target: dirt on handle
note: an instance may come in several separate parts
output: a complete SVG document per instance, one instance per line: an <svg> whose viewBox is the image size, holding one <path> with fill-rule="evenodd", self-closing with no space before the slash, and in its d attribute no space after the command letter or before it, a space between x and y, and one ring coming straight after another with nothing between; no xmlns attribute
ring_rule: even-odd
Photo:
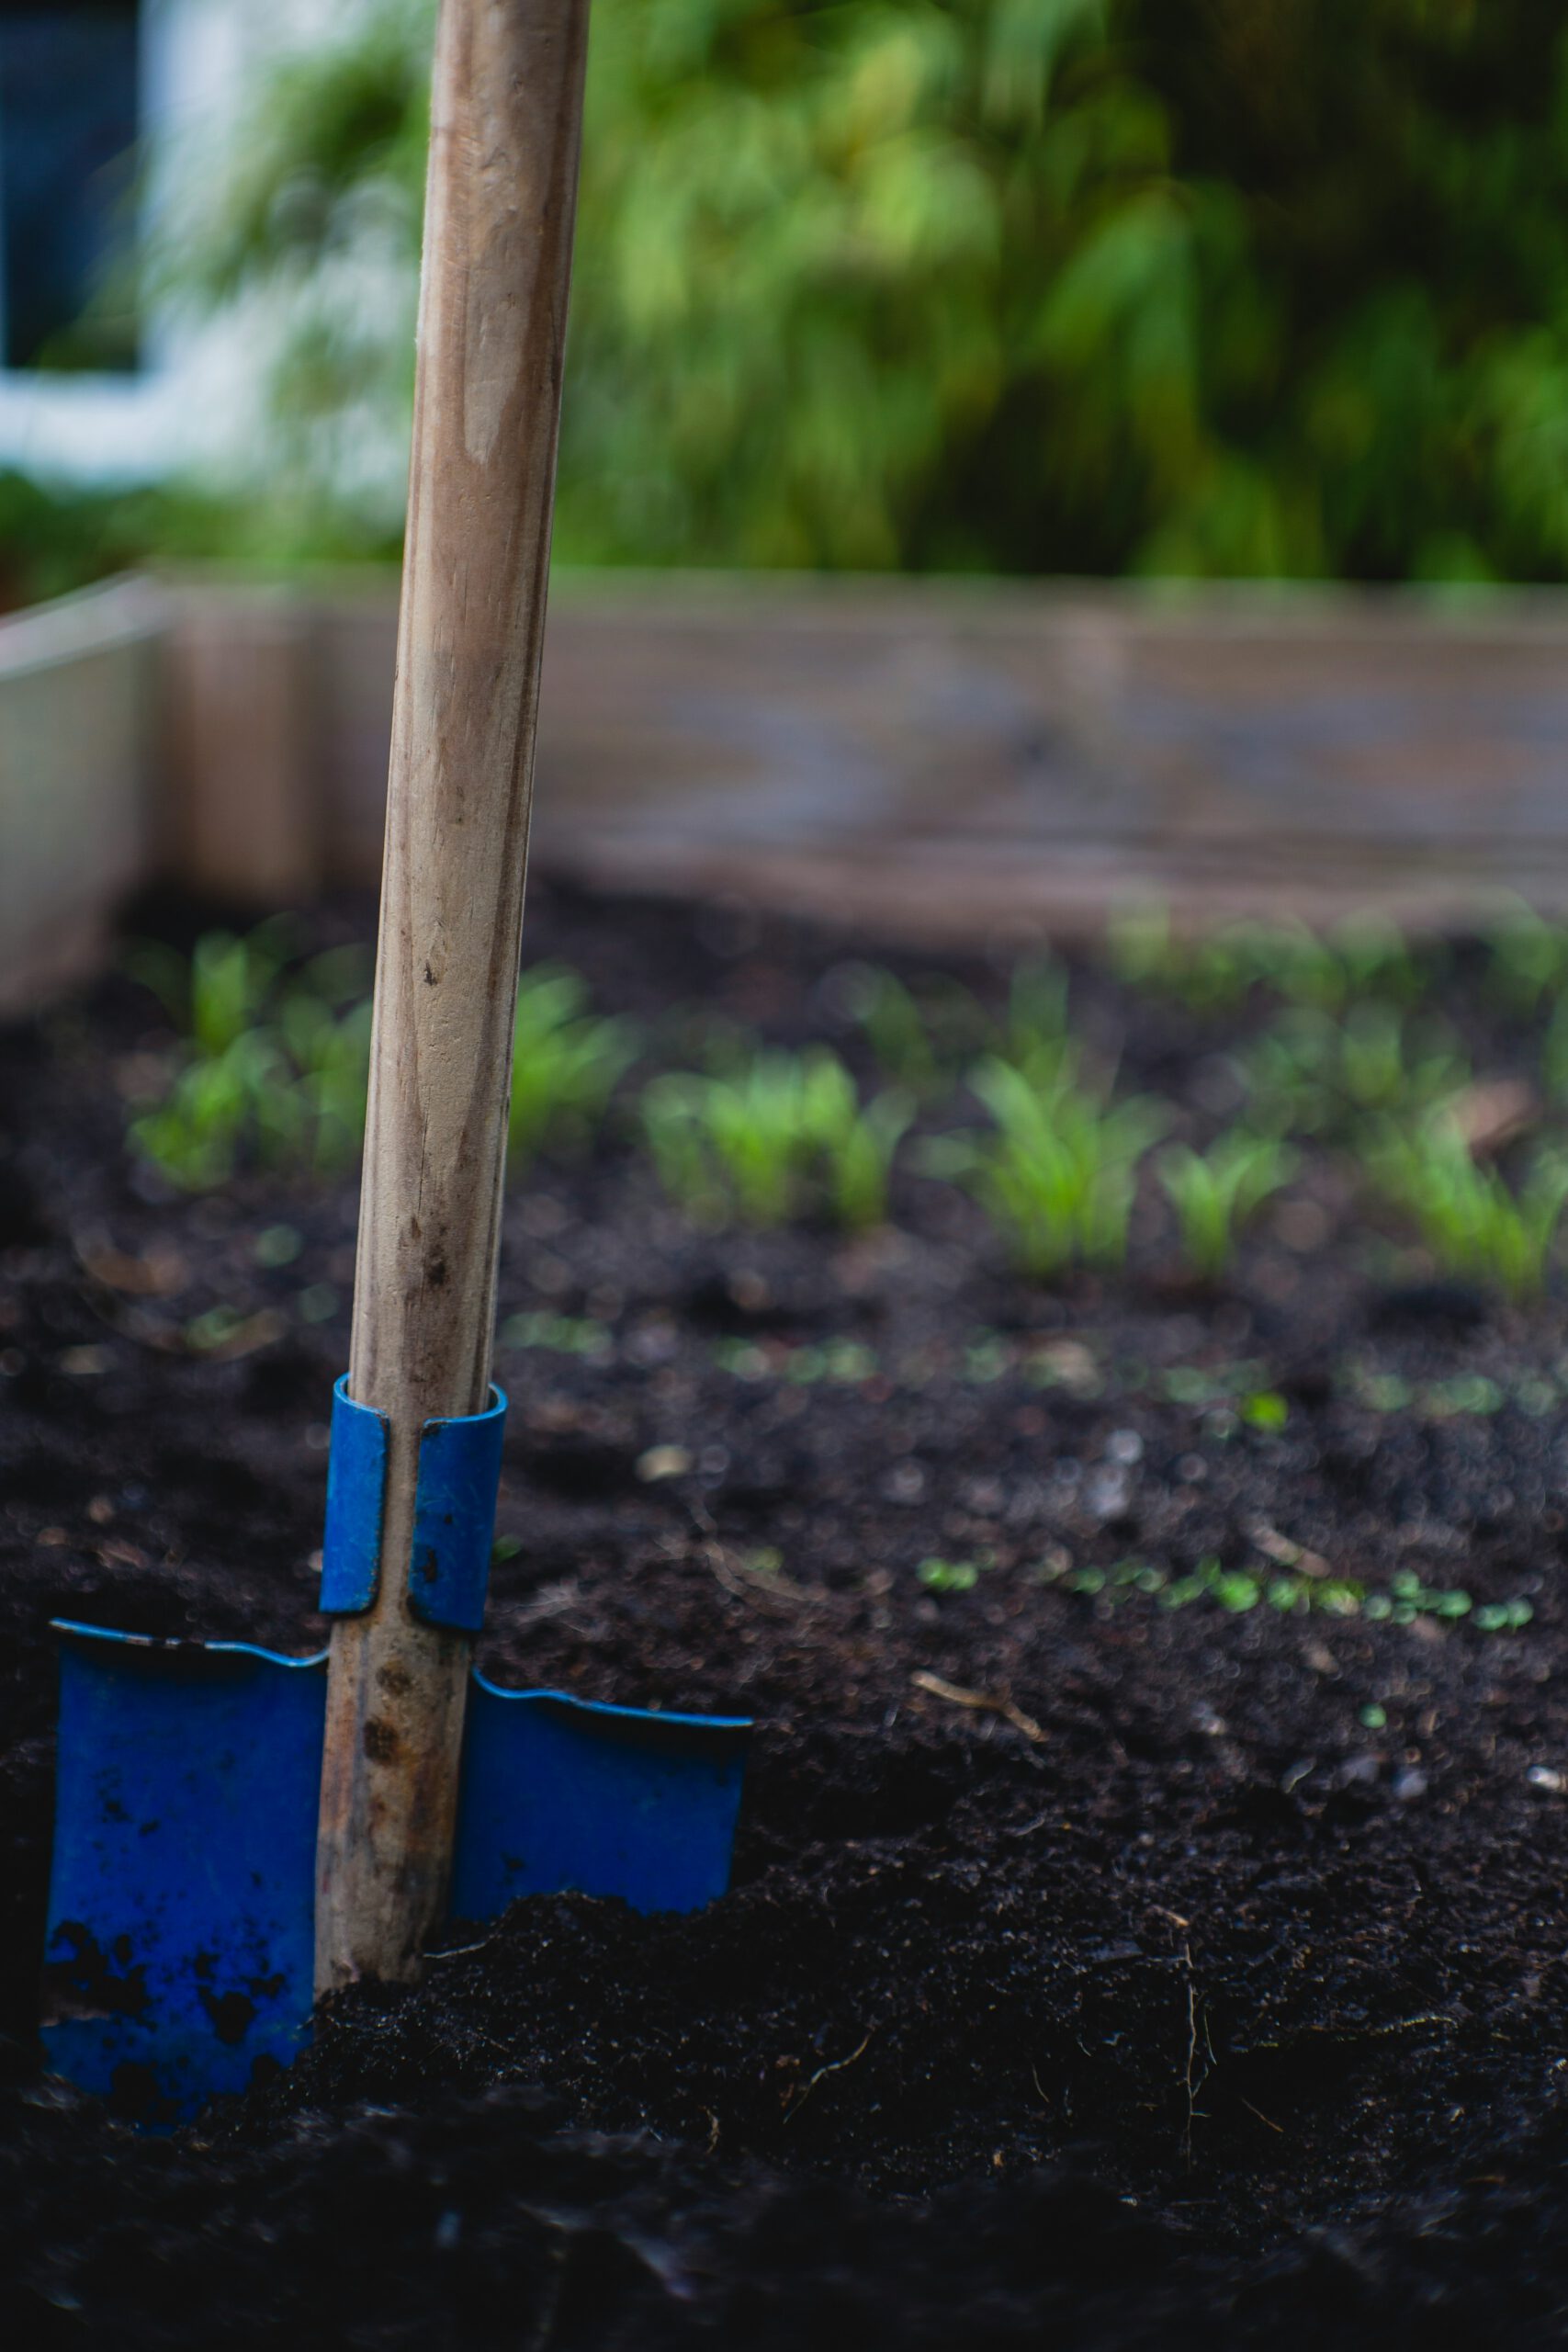
<svg viewBox="0 0 1568 2352"><path fill-rule="evenodd" d="M51 1784L49 1615L310 1648L326 1399L344 1348L354 1198L259 1182L192 1204L132 1180L112 1083L151 1025L144 1000L112 986L80 1013L6 1040L0 1528L6 2013L0 2240L23 2341L125 2346L299 2341L363 2346L795 2345L807 2330L897 2345L1542 2344L1562 2340L1568 1721L1562 1676L1563 1487L1556 1411L1426 1409L1420 1400L1554 1376L1565 1338L1555 1309L1510 1325L1469 1297L1381 1293L1330 1229L1308 1259L1262 1240L1223 1297L1171 1296L1148 1273L1065 1297L1012 1283L962 1207L912 1179L892 1239L693 1235L613 1139L583 1168L536 1170L512 1202L505 1312L532 1317L504 1374L514 1398L487 1670L637 1703L748 1710L759 1722L732 1896L695 1917L647 1920L581 1897L523 1903L499 1923L453 1929L417 1994L341 1996L300 2064L170 2141L145 2141L37 2072L32 2044ZM533 922L533 945L583 967L603 1007L659 1023L680 1003L716 1002L787 1042L816 1029L840 944L673 910L556 903ZM1406 1623L1227 1604L1215 1577L1263 1575L1281 1545L1379 1592L1464 1587L1468 1616L1401 1607ZM1126 1040L1131 1077L1179 1095L1214 1044L1152 1018ZM1373 1408L1353 1385L1370 1362L1411 1401ZM301 1244L281 1265L258 1261L257 1237L287 1224ZM1529 1622L1487 1634L1474 1622L1525 1597ZM1287 1409L1242 1418L1243 1376Z"/></svg>

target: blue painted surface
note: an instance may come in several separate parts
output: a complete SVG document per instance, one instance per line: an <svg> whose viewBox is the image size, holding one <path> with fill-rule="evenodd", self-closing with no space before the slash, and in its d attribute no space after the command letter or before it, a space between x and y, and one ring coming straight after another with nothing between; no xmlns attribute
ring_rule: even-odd
<svg viewBox="0 0 1568 2352"><path fill-rule="evenodd" d="M371 1608L378 1588L388 1455L388 1429L384 1416L348 1396L346 1373L333 1386L320 1610L324 1614L359 1614Z"/></svg>
<svg viewBox="0 0 1568 2352"><path fill-rule="evenodd" d="M314 1854L325 1694L324 1657L295 1661L247 1645L152 1642L90 1627L62 1625L60 1757L46 1964L48 2008L43 2031L51 2068L146 2124L166 2127L193 2116L210 2096L246 2088L257 2058L287 2064L309 2035L311 2003ZM695 1909L726 1891L749 1726L744 1721L643 1713L542 1692L507 1693L475 1675L470 1691L451 1910L457 1917L490 1918L521 1894L570 1889L621 1897L642 1911Z"/></svg>
<svg viewBox="0 0 1568 2352"><path fill-rule="evenodd" d="M481 1414L427 1419L421 1435L408 1588L410 1606L425 1623L477 1634L483 1626L507 1401L492 1385L491 1405ZM359 1614L372 1607L378 1586L388 1454L388 1430L384 1416L349 1397L346 1374L334 1385L320 1608L326 1614Z"/></svg>
<svg viewBox="0 0 1568 2352"><path fill-rule="evenodd" d="M491 1562L507 1401L501 1389L491 1386L491 1404L482 1414L426 1420L421 1438L408 1590L412 1611L429 1623L477 1634L482 1627Z"/></svg>
<svg viewBox="0 0 1568 2352"><path fill-rule="evenodd" d="M700 1907L727 1891L750 1725L745 1720L665 1714L593 1704L550 1692L506 1692L475 1674L469 1693L450 1911L457 1917L480 1919L497 1916L520 1894L570 1891L620 1896L639 1911L686 1911Z"/></svg>
<svg viewBox="0 0 1568 2352"><path fill-rule="evenodd" d="M212 2094L245 2089L258 2058L288 2064L308 2034L311 2008L314 1854L325 1696L324 1658L294 1661L243 1645L150 1642L85 1627L61 1626L60 1756L46 1960L44 2041L51 2068L148 2124L167 2125L190 2117Z"/></svg>

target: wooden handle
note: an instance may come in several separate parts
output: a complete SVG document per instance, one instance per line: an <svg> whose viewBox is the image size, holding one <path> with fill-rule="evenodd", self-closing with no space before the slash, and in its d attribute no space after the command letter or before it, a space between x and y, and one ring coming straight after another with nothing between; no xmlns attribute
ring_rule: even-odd
<svg viewBox="0 0 1568 2352"><path fill-rule="evenodd" d="M404 566L349 1385L352 1396L388 1418L389 1444L379 1592L369 1614L338 1621L332 1640L318 1849L317 1993L363 1975L410 1980L446 1899L471 1640L413 1619L406 1600L418 1439L426 1418L478 1411L488 1393L536 707L579 147L589 0L442 0L436 44L409 517Z"/></svg>

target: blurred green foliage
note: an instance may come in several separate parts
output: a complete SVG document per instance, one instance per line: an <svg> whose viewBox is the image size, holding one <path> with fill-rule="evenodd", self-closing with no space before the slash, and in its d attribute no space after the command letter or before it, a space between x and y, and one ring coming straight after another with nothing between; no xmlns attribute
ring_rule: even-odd
<svg viewBox="0 0 1568 2352"><path fill-rule="evenodd" d="M1526 0L596 0L557 548L585 560L1467 581L1561 578L1568 562L1568 26ZM220 181L159 259L175 283L215 301L259 292L285 318L272 389L279 447L268 526L278 538L354 537L319 487L343 479L363 417L406 410L431 0L380 0L349 32L265 78ZM349 300L345 256L371 255L378 300ZM358 526L378 544L387 518L365 511Z"/></svg>

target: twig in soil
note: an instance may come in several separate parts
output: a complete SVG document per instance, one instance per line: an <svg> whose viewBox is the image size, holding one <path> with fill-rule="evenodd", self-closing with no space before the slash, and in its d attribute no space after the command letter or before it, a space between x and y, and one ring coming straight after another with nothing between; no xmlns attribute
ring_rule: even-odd
<svg viewBox="0 0 1568 2352"><path fill-rule="evenodd" d="M1258 1549L1273 1563L1309 1577L1322 1577L1333 1575L1332 1564L1323 1556L1299 1544L1261 1519L1255 1519L1247 1523L1245 1531Z"/></svg>
<svg viewBox="0 0 1568 2352"><path fill-rule="evenodd" d="M1183 2162L1186 2169L1190 2172L1193 2158L1192 2139L1196 2093L1195 2077L1197 2045L1197 2018L1195 1983L1192 1969L1190 1942L1183 1942L1181 1957L1185 1973L1187 1999L1187 2044L1184 2075L1186 2107L1182 2137Z"/></svg>
<svg viewBox="0 0 1568 2352"><path fill-rule="evenodd" d="M1171 1923L1182 1935L1179 1959L1185 1981L1187 2036L1182 2081L1185 2099L1185 2112L1181 2139L1183 2167L1190 2172L1193 2160L1193 2125L1197 2114L1196 2094L1209 2069L1201 2076L1197 2067L1199 2026L1195 1980L1189 1931L1190 1921L1165 1905L1152 1905L1149 1911Z"/></svg>
<svg viewBox="0 0 1568 2352"><path fill-rule="evenodd" d="M716 1579L731 1596L784 1616L819 1598L775 1570L763 1574L734 1557L722 1544L711 1515L700 1501L693 1501L689 1507L699 1535L698 1552Z"/></svg>
<svg viewBox="0 0 1568 2352"><path fill-rule="evenodd" d="M492 1935L465 1946L426 1951L423 1956L426 1961L448 1960L474 1954L488 1949L496 1940Z"/></svg>
<svg viewBox="0 0 1568 2352"><path fill-rule="evenodd" d="M910 1677L915 1687L951 1704L970 1710L994 1713L1003 1718L1032 1744L1044 1745L1047 1736L1040 1724L1008 1698L953 1684L934 1675L919 1670Z"/></svg>
<svg viewBox="0 0 1568 2352"><path fill-rule="evenodd" d="M878 2028L874 2024L867 2031L860 2046L845 2059L825 2064L815 2072L799 2089L784 2119L786 2124L798 2114L816 2086L824 2078L851 2067L863 2055Z"/></svg>
<svg viewBox="0 0 1568 2352"><path fill-rule="evenodd" d="M1262 2041L1254 2046L1270 2052L1292 2050L1306 2040L1319 2038L1340 2043L1393 2037L1423 2026L1441 2027L1449 2030L1457 2030L1458 2020L1443 2012L1423 2012L1377 2024L1331 2020L1310 2023L1280 2039Z"/></svg>
<svg viewBox="0 0 1568 2352"><path fill-rule="evenodd" d="M1286 2136L1284 2128L1268 2117L1249 2100L1242 2097L1240 2103L1261 2122L1269 2129L1282 2136Z"/></svg>

